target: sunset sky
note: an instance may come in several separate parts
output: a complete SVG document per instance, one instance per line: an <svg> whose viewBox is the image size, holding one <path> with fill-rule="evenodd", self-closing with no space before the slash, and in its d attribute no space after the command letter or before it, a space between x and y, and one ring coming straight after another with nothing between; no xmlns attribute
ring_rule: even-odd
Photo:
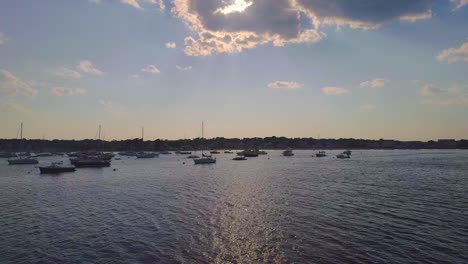
<svg viewBox="0 0 468 264"><path fill-rule="evenodd" d="M25 138L70 139L95 138L98 125L102 124L105 139L122 139L139 137L142 125L147 139L161 138L168 139L200 137L200 122L206 120L206 137L260 137L269 136L378 139L423 140L446 138L468 138L468 0L150 0L77 0L71 1L49 0L0 0L0 138L16 138L20 122L24 122Z"/></svg>

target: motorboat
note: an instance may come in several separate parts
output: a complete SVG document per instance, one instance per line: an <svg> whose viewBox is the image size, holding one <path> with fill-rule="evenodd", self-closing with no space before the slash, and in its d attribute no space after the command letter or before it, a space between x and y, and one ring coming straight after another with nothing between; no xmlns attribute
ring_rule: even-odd
<svg viewBox="0 0 468 264"><path fill-rule="evenodd" d="M347 154L343 152L343 153L337 155L336 157L340 159L349 159L350 157L351 156Z"/></svg>
<svg viewBox="0 0 468 264"><path fill-rule="evenodd" d="M107 160L97 159L89 158L91 159L74 159L74 160L70 162L78 168L84 168L88 167L90 168L109 167L111 164L111 162Z"/></svg>
<svg viewBox="0 0 468 264"><path fill-rule="evenodd" d="M145 158L154 158L159 156L159 154L151 152L141 152L136 154L136 157L140 159Z"/></svg>
<svg viewBox="0 0 468 264"><path fill-rule="evenodd" d="M243 160L247 160L248 159L244 156L241 156L239 155L235 157L231 160L239 161Z"/></svg>
<svg viewBox="0 0 468 264"><path fill-rule="evenodd" d="M285 150L282 152L283 156L294 156L294 154L292 150L290 149L286 149L288 150Z"/></svg>
<svg viewBox="0 0 468 264"><path fill-rule="evenodd" d="M16 157L18 156L14 153L10 152L0 152L0 158L11 158Z"/></svg>
<svg viewBox="0 0 468 264"><path fill-rule="evenodd" d="M220 154L220 152L216 150L212 151L209 152L212 154Z"/></svg>
<svg viewBox="0 0 468 264"><path fill-rule="evenodd" d="M51 174L67 172L73 172L77 169L76 168L75 166L64 166L60 164L62 163L52 163L51 165L47 166L41 166L39 167L41 175L42 174Z"/></svg>
<svg viewBox="0 0 468 264"><path fill-rule="evenodd" d="M349 156L351 155L352 151L350 150L345 150L343 153Z"/></svg>
<svg viewBox="0 0 468 264"><path fill-rule="evenodd" d="M233 152L234 151L227 150L223 152L227 154L232 154Z"/></svg>
<svg viewBox="0 0 468 264"><path fill-rule="evenodd" d="M32 158L28 157L22 158L24 157L18 157L20 158L13 159L9 159L8 161L9 165L22 165L37 164L39 163L37 159Z"/></svg>
<svg viewBox="0 0 468 264"><path fill-rule="evenodd" d="M325 151L320 151L314 155L317 157L326 157L327 156Z"/></svg>
<svg viewBox="0 0 468 264"><path fill-rule="evenodd" d="M216 159L211 157L204 157L197 159L193 159L195 164L211 164L216 163Z"/></svg>
<svg viewBox="0 0 468 264"><path fill-rule="evenodd" d="M36 157L48 157L53 156L53 154L49 152L40 152L42 153L38 153L37 152Z"/></svg>
<svg viewBox="0 0 468 264"><path fill-rule="evenodd" d="M249 149L245 150L244 150L240 152L237 152L238 155L246 157L258 157L259 154L257 150Z"/></svg>

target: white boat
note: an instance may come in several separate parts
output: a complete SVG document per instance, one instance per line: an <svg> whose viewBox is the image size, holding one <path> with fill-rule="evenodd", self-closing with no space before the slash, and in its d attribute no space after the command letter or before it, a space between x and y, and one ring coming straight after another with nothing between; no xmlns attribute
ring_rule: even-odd
<svg viewBox="0 0 468 264"><path fill-rule="evenodd" d="M194 164L212 164L216 163L216 159L210 156L205 156L204 152L203 154L203 148L202 150L202 157L197 159L192 159L194 160ZM202 138L201 136L202 140L204 136L204 124L202 121Z"/></svg>
<svg viewBox="0 0 468 264"><path fill-rule="evenodd" d="M30 156L23 157L22 153L19 153L19 154L18 158L10 159L8 161L9 165L23 165L34 164L38 164L38 160L30 157ZM22 142L23 138L23 124L21 121L20 130L20 142Z"/></svg>
<svg viewBox="0 0 468 264"><path fill-rule="evenodd" d="M136 154L136 157L140 159L145 158L154 158L159 156L159 154L151 152L141 152Z"/></svg>
<svg viewBox="0 0 468 264"><path fill-rule="evenodd" d="M290 149L288 149L282 152L283 156L294 156L294 154L292 150Z"/></svg>

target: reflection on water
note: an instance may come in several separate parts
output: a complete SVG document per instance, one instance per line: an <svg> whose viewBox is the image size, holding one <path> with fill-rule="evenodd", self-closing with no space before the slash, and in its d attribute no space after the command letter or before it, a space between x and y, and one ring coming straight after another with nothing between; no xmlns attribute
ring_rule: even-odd
<svg viewBox="0 0 468 264"><path fill-rule="evenodd" d="M307 151L295 151L297 156L285 158L277 151L272 151L269 155L238 162L230 160L233 156L219 153L217 165L197 166L180 156L164 155L157 159L139 160L125 158L113 162L112 168L96 169L81 169L74 173L55 176L39 175L34 166L7 166L5 160L0 160L0 229L3 233L0 242L0 263L195 263L348 263L352 262L433 263L468 263L468 237L467 221L468 151L355 151L350 160L339 160L331 156L319 159L310 157L312 153Z"/></svg>

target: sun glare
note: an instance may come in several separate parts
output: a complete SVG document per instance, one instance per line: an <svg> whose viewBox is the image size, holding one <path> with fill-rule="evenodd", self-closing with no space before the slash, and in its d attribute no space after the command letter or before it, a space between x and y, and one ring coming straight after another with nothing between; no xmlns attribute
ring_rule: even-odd
<svg viewBox="0 0 468 264"><path fill-rule="evenodd" d="M216 13L221 13L225 15L226 15L237 12L241 13L243 12L254 3L252 2L248 2L244 0L235 0L234 3L231 4L222 8L217 9L215 12Z"/></svg>

